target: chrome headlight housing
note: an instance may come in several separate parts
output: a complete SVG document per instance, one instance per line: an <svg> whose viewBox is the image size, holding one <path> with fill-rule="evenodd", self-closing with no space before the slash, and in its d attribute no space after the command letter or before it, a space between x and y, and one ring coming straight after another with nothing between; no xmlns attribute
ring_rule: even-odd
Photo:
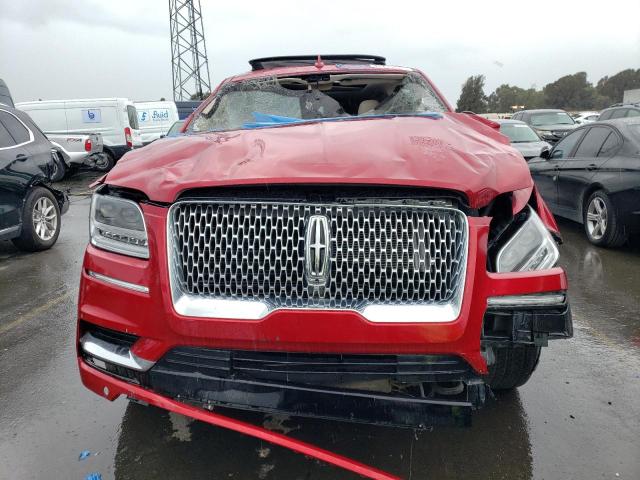
<svg viewBox="0 0 640 480"><path fill-rule="evenodd" d="M528 205L528 216L524 222L498 252L496 259L496 272L506 272L540 270L551 268L555 265L559 257L559 251L554 239L535 211Z"/></svg>
<svg viewBox="0 0 640 480"><path fill-rule="evenodd" d="M99 248L121 254L141 258L149 258L148 239L143 214L138 204L131 200L95 193L92 198L90 218L90 238L91 244Z"/></svg>

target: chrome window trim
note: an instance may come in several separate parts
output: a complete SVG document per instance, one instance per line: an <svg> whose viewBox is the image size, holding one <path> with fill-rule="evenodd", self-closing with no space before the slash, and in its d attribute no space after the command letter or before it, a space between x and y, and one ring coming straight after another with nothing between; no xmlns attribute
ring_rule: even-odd
<svg viewBox="0 0 640 480"><path fill-rule="evenodd" d="M272 313L285 310L294 311L316 311L353 312L359 314L371 323L451 323L458 319L462 306L466 282L469 244L469 228L467 215L459 209L412 203L398 202L361 202L345 203L289 202L265 201L253 199L237 200L188 199L175 202L168 210L166 220L166 250L171 296L174 309L179 315L203 318L214 318L238 320L260 320ZM173 241L173 224L171 220L174 209L183 204L228 204L231 203L259 203L263 205L308 205L330 207L355 206L360 207L404 207L417 209L453 211L461 216L464 229L464 245L461 260L460 281L454 296L448 304L418 304L408 305L378 304L370 303L360 310L350 308L282 307L271 308L266 302L250 300L207 298L182 292L174 278L176 274L172 259Z"/></svg>
<svg viewBox="0 0 640 480"><path fill-rule="evenodd" d="M16 148L32 143L34 140L34 135L32 131L21 119L11 112L7 110L0 108L0 111L4 112L14 117L21 124L22 124L29 134L29 140L25 142L7 147L0 147L0 151L8 150Z"/></svg>

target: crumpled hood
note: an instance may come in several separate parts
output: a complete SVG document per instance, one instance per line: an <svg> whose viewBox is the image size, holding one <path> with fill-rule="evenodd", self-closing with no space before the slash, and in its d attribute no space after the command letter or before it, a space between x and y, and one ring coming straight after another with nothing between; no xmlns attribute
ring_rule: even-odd
<svg viewBox="0 0 640 480"><path fill-rule="evenodd" d="M531 188L533 184L527 165L522 156L509 145L506 137L464 114L447 113L441 118L399 117L352 120L191 135L157 141L144 148L128 153L107 176L103 183L142 191L153 201L172 202L185 190L204 187L254 184L329 183L420 186L456 190L465 194L474 209L484 205L500 193Z"/></svg>

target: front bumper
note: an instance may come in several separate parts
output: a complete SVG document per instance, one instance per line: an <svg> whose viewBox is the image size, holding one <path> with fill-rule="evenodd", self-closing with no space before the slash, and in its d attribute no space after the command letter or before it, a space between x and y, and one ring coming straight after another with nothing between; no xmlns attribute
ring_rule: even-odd
<svg viewBox="0 0 640 480"><path fill-rule="evenodd" d="M137 259L87 247L81 278L78 314L80 321L78 339L80 363L84 369L83 378L105 371L168 398L183 398L200 406L219 405L385 424L417 426L440 421L430 416L428 407L436 405L447 411L477 408L485 397L482 375L487 373L486 348L491 341L542 344L550 338L571 336L568 312L551 331L543 331L549 324L525 312L531 307L515 305L512 310L525 316L511 327L511 340L491 339L483 329L487 315L497 316L488 305L492 299L566 292L567 284L564 272L558 268L537 272L491 273L486 270L487 240L490 218L469 216L469 245L464 295L459 316L451 322L408 322L393 317L387 322L370 322L356 311L287 309L277 310L257 320L239 320L182 316L177 313L172 304L166 251L166 208L142 204L149 238L150 260ZM202 365L191 371L167 368L166 359L184 346L219 352L265 352L271 354L339 355L345 358L385 355L394 357L399 365L411 356L419 356L421 365L426 365L438 356L445 356L463 365L457 375L447 378L426 378L424 372L412 379L413 383L463 382L465 388L460 394L442 398L427 391L417 395L412 392L391 395L336 381L338 372L332 371L322 373L334 380L333 384L319 382L237 375L236 369L204 375ZM86 332L84 325L91 325L133 336L133 341L125 346L127 358L152 367L140 370L133 377L126 371L111 370L104 364L93 364L80 346L80 339ZM387 373L385 380L402 383L407 380ZM372 378L358 378L359 385ZM340 407L330 408L331 403L343 403ZM313 402L314 397L323 398L322 402ZM529 328L529 338L522 332ZM415 397L410 403L406 396Z"/></svg>

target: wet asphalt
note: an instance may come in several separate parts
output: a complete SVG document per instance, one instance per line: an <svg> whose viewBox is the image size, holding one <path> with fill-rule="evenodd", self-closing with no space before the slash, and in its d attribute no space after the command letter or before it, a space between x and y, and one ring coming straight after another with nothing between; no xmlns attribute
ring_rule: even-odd
<svg viewBox="0 0 640 480"><path fill-rule="evenodd" d="M517 391L500 397L475 414L471 428L438 428L425 432L304 419L244 414L240 417L354 458L409 479L640 479L640 239L621 249L607 250L590 246L577 223L560 222L564 242L561 263L568 271L576 337L568 341L554 341L543 351L540 364L532 379ZM83 251L88 238L88 183L96 176L85 172L59 185L71 190L72 207L63 218L63 230L55 248L38 254L21 254L8 242L0 242L0 479L85 479L88 473L99 472L104 479L346 479L358 477L268 443L152 408L131 403L122 398L110 403L85 389L80 383L74 353L76 298ZM80 462L79 453L87 449L92 454Z"/></svg>

